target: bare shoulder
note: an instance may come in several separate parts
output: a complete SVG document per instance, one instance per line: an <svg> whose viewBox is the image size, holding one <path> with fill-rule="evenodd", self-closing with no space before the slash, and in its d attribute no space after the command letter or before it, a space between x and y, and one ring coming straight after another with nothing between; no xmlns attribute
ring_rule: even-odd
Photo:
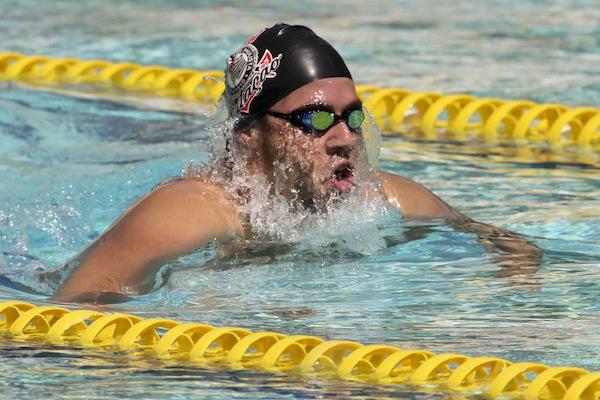
<svg viewBox="0 0 600 400"><path fill-rule="evenodd" d="M196 249L213 240L227 240L243 233L239 215L235 206L227 197L224 190L213 184L194 179L178 179L162 185L152 191L138 201L113 224L98 241L96 251L108 247L114 252L135 253L130 259L140 259L145 255L148 259L159 260L171 259Z"/></svg>
<svg viewBox="0 0 600 400"><path fill-rule="evenodd" d="M408 218L456 218L462 215L455 210L433 193L422 185L408 178L386 172L380 172L380 180L385 193L389 201L398 207L403 215Z"/></svg>
<svg viewBox="0 0 600 400"><path fill-rule="evenodd" d="M242 226L236 206L229 198L224 189L214 184L193 178L185 178L171 181L155 189L137 203L132 208L127 214L132 213L131 218L135 218L135 214L147 215L150 213L160 220L176 222L179 227L192 226L202 226L213 225L219 227L218 231L227 231L233 234L242 234Z"/></svg>
<svg viewBox="0 0 600 400"><path fill-rule="evenodd" d="M182 179L175 179L160 185L151 191L142 201L152 200L152 201L184 203L192 202L189 205L195 205L199 201L215 201L217 206L230 207L234 207L233 203L228 200L225 190L215 184L201 180L192 178L186 178Z"/></svg>

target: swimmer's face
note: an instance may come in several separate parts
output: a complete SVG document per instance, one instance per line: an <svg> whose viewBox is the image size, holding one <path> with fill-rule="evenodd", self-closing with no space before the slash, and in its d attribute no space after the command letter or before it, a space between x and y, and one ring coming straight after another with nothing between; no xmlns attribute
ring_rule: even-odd
<svg viewBox="0 0 600 400"><path fill-rule="evenodd" d="M265 137L265 151L270 154L266 158L272 165L272 177L280 191L284 188L288 190L290 195L303 201L316 202L327 199L334 193L350 193L358 183L357 170L360 156L364 148L360 129L352 131L344 121L338 121L323 134L312 134L279 117L266 114L263 127L268 131ZM350 78L327 78L306 85L296 90L275 104L270 111L282 114L291 114L299 110L314 108L331 110L337 115L341 115L348 110L362 107L353 82Z"/></svg>

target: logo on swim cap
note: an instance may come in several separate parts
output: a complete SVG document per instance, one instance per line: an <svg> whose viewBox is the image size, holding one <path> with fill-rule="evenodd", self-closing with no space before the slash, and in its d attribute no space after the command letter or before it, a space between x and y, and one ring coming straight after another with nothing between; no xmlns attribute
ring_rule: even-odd
<svg viewBox="0 0 600 400"><path fill-rule="evenodd" d="M282 54L278 54L275 58L267 48L259 60L258 49L249 42L236 53L229 57L227 62L226 79L228 93L232 101L231 105L235 112L240 113L249 113L250 107L252 102L263 89L263 84L266 80L277 76L276 72L281 62Z"/></svg>
<svg viewBox="0 0 600 400"><path fill-rule="evenodd" d="M244 46L236 53L230 56L227 62L227 70L226 79L229 87L234 90L238 89L237 87L243 79L248 77L252 70L258 56L257 49L253 46Z"/></svg>

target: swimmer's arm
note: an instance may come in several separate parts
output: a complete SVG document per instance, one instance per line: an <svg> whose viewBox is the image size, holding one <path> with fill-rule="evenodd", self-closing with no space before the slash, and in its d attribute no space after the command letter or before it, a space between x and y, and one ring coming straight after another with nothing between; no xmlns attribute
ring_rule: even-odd
<svg viewBox="0 0 600 400"><path fill-rule="evenodd" d="M413 219L443 219L456 230L476 234L490 256L494 262L503 267L503 274L508 275L534 272L539 266L542 251L534 244L511 231L475 221L454 209L422 185L407 178L384 172L380 172L380 179L388 200L397 207L406 218Z"/></svg>
<svg viewBox="0 0 600 400"><path fill-rule="evenodd" d="M235 208L224 196L220 189L212 185L194 180L179 180L155 190L142 199L129 210L82 255L83 260L54 295L55 300L66 301L85 302L103 297L107 293L112 297L119 298L126 288L139 292L151 281L162 265L196 249L216 239L224 239L240 234L242 230Z"/></svg>
<svg viewBox="0 0 600 400"><path fill-rule="evenodd" d="M447 221L450 226L459 231L476 234L480 242L486 250L489 256L495 264L499 265L502 269L496 276L507 277L519 275L528 275L536 272L540 265L542 253L540 248L518 234L509 230L476 221L462 215L462 218L452 219Z"/></svg>

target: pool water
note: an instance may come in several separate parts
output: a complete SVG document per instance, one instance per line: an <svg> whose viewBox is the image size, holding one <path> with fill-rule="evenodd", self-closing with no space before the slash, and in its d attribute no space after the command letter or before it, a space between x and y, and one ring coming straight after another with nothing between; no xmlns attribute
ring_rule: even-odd
<svg viewBox="0 0 600 400"><path fill-rule="evenodd" d="M522 233L544 250L541 266L535 273L503 270L490 260L474 235L457 232L440 221L410 222L391 210L362 218L342 209L340 216L352 222L338 230L313 231L312 238L294 242L266 241L251 244L247 256L216 258L214 248L205 248L174 263L169 278L156 290L111 308L129 313L295 334L304 334L444 352L484 355L600 370L600 267L600 176L594 164L561 157L506 157L511 149L469 148L452 142L421 142L396 136L384 136L380 167L422 182L459 210L477 220ZM50 2L6 0L0 4L1 51L151 63L200 69L222 68L225 58L251 33L278 20L307 24L339 48L358 82L438 91L593 106L600 106L600 12L593 1L456 2L428 1L322 2L284 3L267 0L253 2L213 1L60 1ZM199 106L194 112L168 100L80 96L0 82L0 275L0 300L16 299L45 304L52 287L38 281L37 274L54 270L100 235L126 207L165 178L178 175L191 163L199 164L209 159L210 107ZM1 342L0 386L7 397L34 398L190 398L350 398L441 398L414 388L384 387L274 375L260 372L168 367L154 361L133 361L121 355Z"/></svg>

